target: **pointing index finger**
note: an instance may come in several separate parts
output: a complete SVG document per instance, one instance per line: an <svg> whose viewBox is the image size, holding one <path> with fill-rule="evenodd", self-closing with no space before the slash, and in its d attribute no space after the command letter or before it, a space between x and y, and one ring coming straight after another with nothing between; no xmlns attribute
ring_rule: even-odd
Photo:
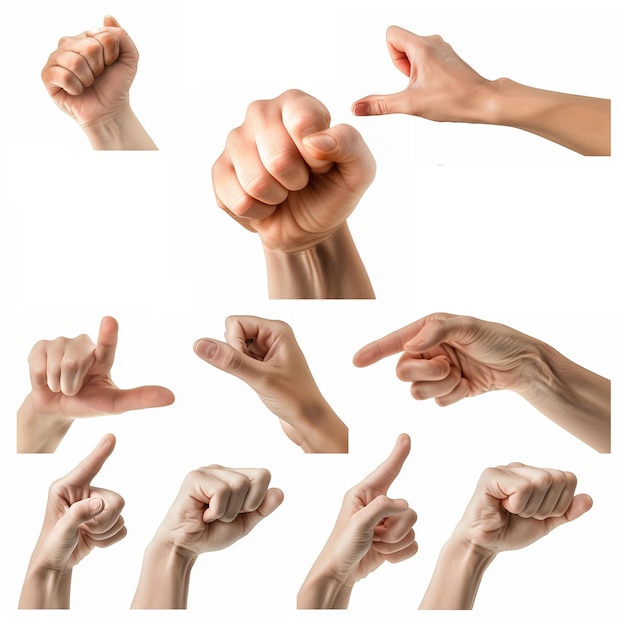
<svg viewBox="0 0 626 626"><path fill-rule="evenodd" d="M388 356L401 352L404 348L404 344L414 337L423 327L425 323L424 319L412 323L368 344L362 348L354 355L353 360L354 365L358 367L362 367L370 365Z"/></svg>
<svg viewBox="0 0 626 626"><path fill-rule="evenodd" d="M377 468L362 481L362 484L386 494L388 489L399 474L404 463L409 454L411 446L411 441L408 434L402 433L398 438L393 450L386 460L381 463Z"/></svg>
<svg viewBox="0 0 626 626"><path fill-rule="evenodd" d="M115 436L111 434L106 434L99 442L91 453L66 475L65 481L75 486L85 486L89 484L98 473L115 448L116 441Z"/></svg>
<svg viewBox="0 0 626 626"><path fill-rule="evenodd" d="M101 322L95 351L96 361L99 367L105 368L107 371L113 366L118 338L118 333L119 327L117 322L113 317L105 316Z"/></svg>

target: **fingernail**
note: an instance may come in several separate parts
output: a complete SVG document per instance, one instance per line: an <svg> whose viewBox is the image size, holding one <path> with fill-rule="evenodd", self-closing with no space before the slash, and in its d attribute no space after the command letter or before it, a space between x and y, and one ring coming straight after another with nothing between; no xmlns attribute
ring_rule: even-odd
<svg viewBox="0 0 626 626"><path fill-rule="evenodd" d="M366 116L370 114L370 105L366 102L358 102L353 105L353 114L357 116Z"/></svg>
<svg viewBox="0 0 626 626"><path fill-rule="evenodd" d="M195 348L196 353L200 356L206 358L210 359L214 357L217 351L217 345L215 342L207 340L201 340L196 343Z"/></svg>
<svg viewBox="0 0 626 626"><path fill-rule="evenodd" d="M337 145L335 138L330 135L322 134L323 135L318 135L307 137L303 140L308 144L317 149L323 152L331 152L336 149Z"/></svg>
<svg viewBox="0 0 626 626"><path fill-rule="evenodd" d="M96 514L100 512L102 508L102 502L103 501L98 498L92 498L89 504L90 512L94 514Z"/></svg>

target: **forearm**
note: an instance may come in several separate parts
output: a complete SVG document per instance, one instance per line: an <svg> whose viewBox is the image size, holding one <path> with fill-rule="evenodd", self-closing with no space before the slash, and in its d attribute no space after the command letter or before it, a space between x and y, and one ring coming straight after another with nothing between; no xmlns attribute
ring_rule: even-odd
<svg viewBox="0 0 626 626"><path fill-rule="evenodd" d="M19 609L68 609L70 605L71 576L72 569L62 572L35 566L31 561L28 569L22 589L18 606Z"/></svg>
<svg viewBox="0 0 626 626"><path fill-rule="evenodd" d="M186 609L191 571L195 562L195 557L181 553L173 546L169 546L154 539L146 550L139 582L131 607L135 609Z"/></svg>
<svg viewBox="0 0 626 626"><path fill-rule="evenodd" d="M561 93L525 86L505 78L492 82L492 95L489 106L485 109L488 123L510 126L531 132L585 155L608 156L611 152L611 100Z"/></svg>
<svg viewBox="0 0 626 626"><path fill-rule="evenodd" d="M375 297L370 281L347 225L345 223L334 235L327 240L310 248L295 252L283 252L264 246L270 298L335 299L351 298L356 299L371 299Z"/></svg>
<svg viewBox="0 0 626 626"><path fill-rule="evenodd" d="M74 420L65 416L43 415L39 414L33 406L31 394L29 394L17 412L17 453L50 453L54 452L72 424Z"/></svg>
<svg viewBox="0 0 626 626"><path fill-rule="evenodd" d="M533 381L520 394L537 409L564 429L600 452L611 452L611 418L610 381L574 363L546 344L540 342L537 347L539 365L533 372Z"/></svg>
<svg viewBox="0 0 626 626"><path fill-rule="evenodd" d="M478 549L469 542L458 540L453 538L446 543L441 552L430 583L419 608L423 610L467 610L472 609L484 572L495 557Z"/></svg>
<svg viewBox="0 0 626 626"><path fill-rule="evenodd" d="M94 150L159 150L131 109L127 110L104 120L81 126L87 135Z"/></svg>

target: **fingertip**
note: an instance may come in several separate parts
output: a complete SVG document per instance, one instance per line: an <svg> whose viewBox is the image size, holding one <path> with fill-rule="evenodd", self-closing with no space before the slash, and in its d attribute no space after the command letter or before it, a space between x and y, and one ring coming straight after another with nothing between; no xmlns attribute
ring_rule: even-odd
<svg viewBox="0 0 626 626"><path fill-rule="evenodd" d="M209 339L203 339L199 339L194 343L193 348L194 352L201 358L208 361L212 360L215 356L217 352L218 348L217 343Z"/></svg>
<svg viewBox="0 0 626 626"><path fill-rule="evenodd" d="M367 101L356 101L352 106L352 111L353 115L358 116L368 116L372 114L371 107Z"/></svg>
<svg viewBox="0 0 626 626"><path fill-rule="evenodd" d="M307 147L312 148L316 151L327 154L332 152L337 149L338 145L337 140L330 134L324 131L324 132L320 134L310 135L303 138L303 142Z"/></svg>
<svg viewBox="0 0 626 626"><path fill-rule="evenodd" d="M140 408L153 408L157 407L168 406L174 403L175 397L172 391L166 387L158 386L150 386L146 387L140 388Z"/></svg>
<svg viewBox="0 0 626 626"><path fill-rule="evenodd" d="M406 457L409 453L411 449L411 440L410 436L406 433L401 433L398 437L396 443L396 451Z"/></svg>
<svg viewBox="0 0 626 626"><path fill-rule="evenodd" d="M352 359L352 361L353 365L360 368L366 366L367 364L366 360L363 356L362 354L362 350L359 350L359 351L355 353Z"/></svg>
<svg viewBox="0 0 626 626"><path fill-rule="evenodd" d="M113 27L122 27L119 23L113 16L109 15L105 15L103 20L103 24L104 26Z"/></svg>
<svg viewBox="0 0 626 626"><path fill-rule="evenodd" d="M103 452L107 453L107 456L112 452L116 445L116 439L115 435L111 433L106 433L101 439L98 445L102 448Z"/></svg>

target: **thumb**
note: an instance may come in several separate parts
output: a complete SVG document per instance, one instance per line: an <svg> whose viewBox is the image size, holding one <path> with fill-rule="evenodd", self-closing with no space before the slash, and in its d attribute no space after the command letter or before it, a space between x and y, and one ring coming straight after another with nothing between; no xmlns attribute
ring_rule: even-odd
<svg viewBox="0 0 626 626"><path fill-rule="evenodd" d="M593 504L592 498L586 494L577 494L572 500L566 512L562 516L551 518L547 518L545 521L547 528L547 532L550 532L559 526L577 519L592 508Z"/></svg>
<svg viewBox="0 0 626 626"><path fill-rule="evenodd" d="M382 95L371 95L360 99L352 105L352 111L355 116L368 116L383 115L395 113L411 114L414 108L412 95L406 90L394 94Z"/></svg>
<svg viewBox="0 0 626 626"><path fill-rule="evenodd" d="M106 15L104 18L103 22L103 26L108 27L116 27L121 28L120 24L114 17L110 15Z"/></svg>
<svg viewBox="0 0 626 626"><path fill-rule="evenodd" d="M277 509L282 503L284 499L284 493L279 488L270 488L267 492L263 501L259 507L254 511L242 514L244 518L244 524L245 534L247 534L261 521L267 517Z"/></svg>
<svg viewBox="0 0 626 626"><path fill-rule="evenodd" d="M75 536L80 525L91 520L104 509L104 501L100 498L90 498L76 502L71 505L57 524L57 528L62 535L68 537Z"/></svg>
<svg viewBox="0 0 626 626"><path fill-rule="evenodd" d="M354 530L364 537L369 537L373 536L374 530L379 523L385 518L400 514L408 509L408 502L403 499L392 499L383 495L379 495L367 505L353 516L354 526Z"/></svg>
<svg viewBox="0 0 626 626"><path fill-rule="evenodd" d="M198 339L193 346L194 351L200 358L223 371L236 376L251 385L254 380L258 375L258 369L261 362L254 359L243 354L228 344L214 339Z"/></svg>
<svg viewBox="0 0 626 626"><path fill-rule="evenodd" d="M466 332L466 328L462 328L457 318L446 319L436 318L425 322L419 333L404 345L404 350L409 354L414 355L426 352L440 344L446 342L453 341L464 332Z"/></svg>
<svg viewBox="0 0 626 626"><path fill-rule="evenodd" d="M114 400L114 406L113 413L117 414L135 410L165 406L171 405L175 399L174 395L169 389L159 386L144 386L126 390L117 390Z"/></svg>
<svg viewBox="0 0 626 626"><path fill-rule="evenodd" d="M359 132L351 126L345 124L341 124L326 130L304 137L303 144L313 158L335 163L347 184L355 191L364 192L372 181L376 170L376 164L373 156Z"/></svg>

